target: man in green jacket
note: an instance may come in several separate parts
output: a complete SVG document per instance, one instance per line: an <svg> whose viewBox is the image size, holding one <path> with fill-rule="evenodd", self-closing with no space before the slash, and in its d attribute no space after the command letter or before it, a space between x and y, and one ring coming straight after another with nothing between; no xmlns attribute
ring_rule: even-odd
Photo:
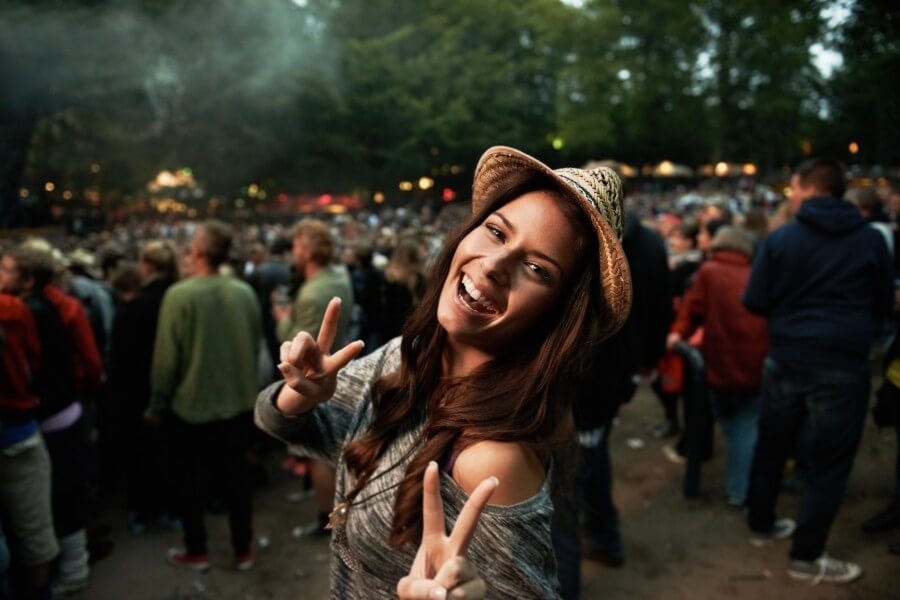
<svg viewBox="0 0 900 600"><path fill-rule="evenodd" d="M353 303L352 287L348 272L342 265L334 263L335 245L333 237L327 225L319 220L303 220L294 227L292 255L296 272L303 276L304 282L298 291L291 307L281 308L276 307L277 332L280 342L289 342L301 331L307 331L315 340L328 303L335 297L341 298L342 308L335 339L337 347L342 347L349 327Z"/></svg>
<svg viewBox="0 0 900 600"><path fill-rule="evenodd" d="M332 298L341 298L342 308L335 337L336 347L342 347L348 332L353 305L352 286L348 272L342 265L334 263L335 243L330 230L324 222L309 219L302 221L294 227L292 255L296 272L304 277L304 282L298 291L292 307L274 307L278 336L281 342L290 342L300 331L307 331L315 340L318 336L325 310ZM313 460L310 464L310 476L316 492L319 513L317 521L295 529L295 536L323 536L329 533L325 528L333 506L335 474L333 467Z"/></svg>
<svg viewBox="0 0 900 600"><path fill-rule="evenodd" d="M185 548L170 548L167 559L171 564L201 571L209 569L204 520L205 490L212 476L221 482L229 505L231 536L237 569L246 570L253 566L251 482L246 453L253 429L252 411L257 390L257 357L261 341L260 310L254 293L248 285L234 278L219 275L219 268L227 258L231 242L230 228L222 222L210 221L199 226L191 242L187 259L193 276L169 288L163 299L154 349L151 399L147 414L149 420L157 422L165 418L170 429L177 485L177 501L184 532Z"/></svg>

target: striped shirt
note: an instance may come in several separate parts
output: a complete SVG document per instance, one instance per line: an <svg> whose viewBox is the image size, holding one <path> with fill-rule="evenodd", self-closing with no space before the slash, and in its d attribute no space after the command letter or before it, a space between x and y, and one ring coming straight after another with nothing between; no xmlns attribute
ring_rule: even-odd
<svg viewBox="0 0 900 600"><path fill-rule="evenodd" d="M368 483L358 494L348 512L346 523L336 528L332 539L331 592L335 599L395 598L397 581L409 573L417 548L392 549L389 542L396 488L416 450L422 426L398 437L388 448ZM290 444L301 454L327 461L337 468L336 496L339 500L354 487L355 479L343 463L342 452L344 444L362 435L373 421L370 399L371 386L381 374L396 371L400 365L400 339L396 338L372 354L352 362L339 373L336 391L331 400L300 416L286 416L274 406L283 382L271 385L260 393L256 408L257 424L272 435ZM487 585L487 598L548 599L558 598L556 563L551 543L550 525L552 510L549 475L536 495L520 503L507 506L487 505L469 548L469 556ZM446 472L441 473L441 491L448 530L452 528L468 496Z"/></svg>

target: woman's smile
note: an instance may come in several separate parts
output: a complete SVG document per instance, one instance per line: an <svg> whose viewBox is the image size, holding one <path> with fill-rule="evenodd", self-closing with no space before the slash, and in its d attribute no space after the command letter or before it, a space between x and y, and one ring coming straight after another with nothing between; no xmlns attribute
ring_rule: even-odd
<svg viewBox="0 0 900 600"><path fill-rule="evenodd" d="M484 286L479 287L467 274L462 273L458 287L457 298L461 304L467 311L471 312L480 317L492 317L500 314L500 310L492 295L486 292Z"/></svg>

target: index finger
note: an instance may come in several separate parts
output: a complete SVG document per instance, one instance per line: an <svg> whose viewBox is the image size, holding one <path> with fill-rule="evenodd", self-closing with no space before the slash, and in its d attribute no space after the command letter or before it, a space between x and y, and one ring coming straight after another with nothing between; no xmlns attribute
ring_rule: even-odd
<svg viewBox="0 0 900 600"><path fill-rule="evenodd" d="M438 466L436 462L431 461L425 471L423 483L423 542L431 536L442 537L446 534L445 521L440 489Z"/></svg>
<svg viewBox="0 0 900 600"><path fill-rule="evenodd" d="M472 493L460 512L449 538L449 546L452 554L456 556L464 556L473 537L480 517L491 496L498 486L499 482L496 477L489 477L481 482Z"/></svg>
<svg viewBox="0 0 900 600"><path fill-rule="evenodd" d="M334 343L341 310L341 299L335 295L329 302L326 308L320 328L317 343L323 353L329 354Z"/></svg>

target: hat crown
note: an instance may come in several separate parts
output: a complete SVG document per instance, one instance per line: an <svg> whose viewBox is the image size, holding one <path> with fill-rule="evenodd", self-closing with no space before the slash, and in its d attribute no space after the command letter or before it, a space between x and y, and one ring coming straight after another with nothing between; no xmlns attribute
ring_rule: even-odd
<svg viewBox="0 0 900 600"><path fill-rule="evenodd" d="M591 170L586 170L575 168L563 168L555 170L555 174L563 179L598 211L607 222L621 241L623 235L624 225L624 207L621 181L618 175L613 169L606 167L599 167Z"/></svg>

